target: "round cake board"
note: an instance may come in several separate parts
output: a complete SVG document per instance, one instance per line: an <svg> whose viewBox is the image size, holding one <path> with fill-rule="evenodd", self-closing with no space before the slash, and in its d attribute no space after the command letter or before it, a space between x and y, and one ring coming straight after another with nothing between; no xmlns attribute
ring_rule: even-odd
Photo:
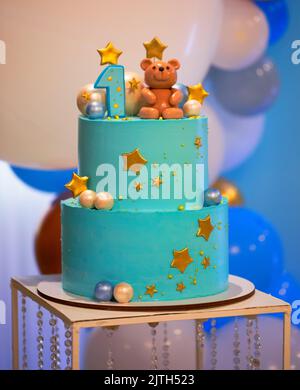
<svg viewBox="0 0 300 390"><path fill-rule="evenodd" d="M56 280L50 281L43 281L38 284L37 289L39 294L44 298L63 304L80 307L93 309L112 310L123 310L127 311L131 310L140 311L178 310L195 309L199 308L200 309L231 304L251 297L255 291L255 287L253 283L243 278L231 275L229 277L229 286L227 290L221 293L211 296L188 299L184 299L175 301L132 302L124 304L122 304L115 302L99 302L69 293L63 290L61 281L59 276Z"/></svg>

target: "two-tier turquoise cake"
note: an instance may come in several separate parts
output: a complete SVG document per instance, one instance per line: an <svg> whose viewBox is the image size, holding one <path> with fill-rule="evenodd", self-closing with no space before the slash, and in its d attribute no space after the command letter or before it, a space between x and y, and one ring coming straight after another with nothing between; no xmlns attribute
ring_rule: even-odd
<svg viewBox="0 0 300 390"><path fill-rule="evenodd" d="M101 57L101 65L106 65L95 83L83 87L76 99L80 110L78 146L79 168L67 186L74 196L62 202L62 277L64 291L100 301L135 302L173 301L214 295L226 291L228 283L228 204L218 191L208 188L208 119L201 115L201 107L207 94L201 84L187 87L177 82L177 74L180 64L178 60L162 61L162 53L166 47L157 37L145 43L146 58L140 63L145 77L126 71L117 61L121 53L111 42L103 49L98 50Z"/></svg>

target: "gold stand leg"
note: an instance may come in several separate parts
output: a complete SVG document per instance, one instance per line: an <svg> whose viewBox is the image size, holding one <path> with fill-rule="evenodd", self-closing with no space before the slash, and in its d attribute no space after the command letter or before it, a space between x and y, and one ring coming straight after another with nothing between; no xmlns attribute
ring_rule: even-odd
<svg viewBox="0 0 300 390"><path fill-rule="evenodd" d="M203 370L204 364L203 348L200 347L200 343L198 339L198 333L197 329L199 324L204 321L199 320L195 320L196 340L196 370Z"/></svg>
<svg viewBox="0 0 300 390"><path fill-rule="evenodd" d="M80 328L77 327L76 324L73 324L72 327L72 370L78 370L80 369L79 358L80 351L79 348L79 344Z"/></svg>
<svg viewBox="0 0 300 390"><path fill-rule="evenodd" d="M13 286L11 286L11 294L12 316L12 366L14 370L18 370L19 368L19 340L18 309L18 290Z"/></svg>
<svg viewBox="0 0 300 390"><path fill-rule="evenodd" d="M291 356L291 352L290 348L291 344L291 313L289 312L285 312L284 314L283 329L283 369L285 370L289 370L290 368L291 360L290 362Z"/></svg>

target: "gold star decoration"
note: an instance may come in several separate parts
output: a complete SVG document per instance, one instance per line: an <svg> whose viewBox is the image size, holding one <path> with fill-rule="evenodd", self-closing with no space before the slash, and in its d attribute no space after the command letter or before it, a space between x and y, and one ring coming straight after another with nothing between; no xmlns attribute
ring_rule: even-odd
<svg viewBox="0 0 300 390"><path fill-rule="evenodd" d="M138 89L139 87L140 81L138 81L134 78L132 78L132 79L128 81L128 82L130 86L130 90L133 91Z"/></svg>
<svg viewBox="0 0 300 390"><path fill-rule="evenodd" d="M140 171L142 167L143 164L144 166L147 162L147 160L143 157L139 151L139 149L138 148L133 151L129 153L123 153L122 155L124 162L124 170L130 170L136 173Z"/></svg>
<svg viewBox="0 0 300 390"><path fill-rule="evenodd" d="M209 94L200 83L198 84L193 86L189 86L188 88L189 94L188 100L196 100L200 102L202 104L207 96L209 96Z"/></svg>
<svg viewBox="0 0 300 390"><path fill-rule="evenodd" d="M88 177L86 176L81 177L79 176L74 172L73 173L72 180L64 186L72 192L74 198L81 194L83 191L87 190L87 185Z"/></svg>
<svg viewBox="0 0 300 390"><path fill-rule="evenodd" d="M171 267L173 268L177 268L181 273L184 273L188 265L193 262L193 260L190 256L189 253L188 248L184 248L184 249L178 251L174 250L173 253L173 259L171 263Z"/></svg>
<svg viewBox="0 0 300 390"><path fill-rule="evenodd" d="M143 44L146 50L146 57L148 58L152 58L154 57L159 59L162 60L163 52L167 47L167 45L163 44L160 40L159 38L155 37L149 42L144 42Z"/></svg>
<svg viewBox="0 0 300 390"><path fill-rule="evenodd" d="M162 181L161 177L157 176L159 177L154 177L156 178L152 179L152 185L158 187L164 182Z"/></svg>
<svg viewBox="0 0 300 390"><path fill-rule="evenodd" d="M202 141L201 137L196 137L194 143L194 144L198 150L201 146L202 148Z"/></svg>
<svg viewBox="0 0 300 390"><path fill-rule="evenodd" d="M143 187L141 183L140 182L136 182L138 183L135 183L135 188L137 192L141 191Z"/></svg>
<svg viewBox="0 0 300 390"><path fill-rule="evenodd" d="M91 94L86 91L84 91L81 95L81 97L88 101L90 100L90 96Z"/></svg>
<svg viewBox="0 0 300 390"><path fill-rule="evenodd" d="M212 225L210 216L207 217L203 219L198 219L199 228L196 235L198 236L196 237L204 237L206 241L208 241L211 234L214 229L214 226Z"/></svg>
<svg viewBox="0 0 300 390"><path fill-rule="evenodd" d="M210 259L209 257L205 257L201 263L204 269L205 269L210 266Z"/></svg>
<svg viewBox="0 0 300 390"><path fill-rule="evenodd" d="M182 281L181 283L177 283L177 286L176 291L182 292L186 287Z"/></svg>
<svg viewBox="0 0 300 390"><path fill-rule="evenodd" d="M111 41L106 46L105 48L99 49L97 51L99 54L101 58L101 65L110 64L117 64L119 56L123 53L122 51L115 48Z"/></svg>
<svg viewBox="0 0 300 390"><path fill-rule="evenodd" d="M158 292L158 291L155 286L154 284L152 285L150 285L146 286L146 290L145 295L150 295L151 297L152 298L154 294Z"/></svg>

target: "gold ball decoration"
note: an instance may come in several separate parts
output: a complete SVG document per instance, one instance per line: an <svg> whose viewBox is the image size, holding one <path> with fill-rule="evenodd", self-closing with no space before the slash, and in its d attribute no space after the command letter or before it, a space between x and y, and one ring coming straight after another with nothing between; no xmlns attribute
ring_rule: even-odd
<svg viewBox="0 0 300 390"><path fill-rule="evenodd" d="M110 210L112 209L114 204L114 200L111 194L107 192L100 192L96 194L96 195L94 204L95 208L99 209Z"/></svg>
<svg viewBox="0 0 300 390"><path fill-rule="evenodd" d="M136 116L138 113L142 105L142 98L143 80L141 76L136 73L127 71L125 73L125 88L126 100L125 110L127 116Z"/></svg>
<svg viewBox="0 0 300 390"><path fill-rule="evenodd" d="M222 196L226 197L230 206L240 206L244 204L244 199L242 194L239 189L235 184L224 178L219 178L212 186L212 187L217 189L221 192Z"/></svg>
<svg viewBox="0 0 300 390"><path fill-rule="evenodd" d="M80 112L84 115L86 115L86 108L88 104L94 101L101 102L106 108L106 93L105 89L96 89L95 90L93 82L82 87L77 96L77 106Z"/></svg>
<svg viewBox="0 0 300 390"><path fill-rule="evenodd" d="M79 200L82 207L89 208L93 208L94 206L95 201L97 193L91 190L84 190L80 195Z"/></svg>
<svg viewBox="0 0 300 390"><path fill-rule="evenodd" d="M121 282L115 286L113 294L115 299L118 303L126 303L130 302L132 298L134 293L133 289L131 285L125 282Z"/></svg>

